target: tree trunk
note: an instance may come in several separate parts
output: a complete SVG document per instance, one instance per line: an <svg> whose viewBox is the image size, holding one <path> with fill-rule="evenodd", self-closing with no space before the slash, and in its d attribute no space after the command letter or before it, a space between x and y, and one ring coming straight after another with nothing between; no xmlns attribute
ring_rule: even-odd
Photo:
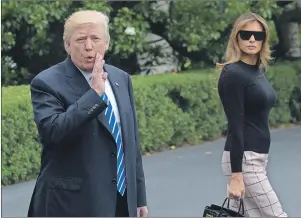
<svg viewBox="0 0 301 218"><path fill-rule="evenodd" d="M278 50L279 48L278 55L278 56L283 57L287 59L291 59L300 58L301 56L300 50L299 31L299 24L296 22L278 21L276 25L277 25L277 29L279 41Z"/></svg>
<svg viewBox="0 0 301 218"><path fill-rule="evenodd" d="M276 58L293 59L301 58L300 42L299 37L299 24L301 21L301 1L296 1L296 4L287 4L283 6L284 9L282 13L279 17L273 17L279 41L278 45L275 48L276 52L272 55L276 57Z"/></svg>

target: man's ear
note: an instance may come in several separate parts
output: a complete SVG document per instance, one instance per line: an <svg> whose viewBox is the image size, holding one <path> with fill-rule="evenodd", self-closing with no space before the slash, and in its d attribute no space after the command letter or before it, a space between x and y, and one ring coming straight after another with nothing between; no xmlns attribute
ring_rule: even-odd
<svg viewBox="0 0 301 218"><path fill-rule="evenodd" d="M106 52L109 48L109 41L107 41L105 45L105 50Z"/></svg>
<svg viewBox="0 0 301 218"><path fill-rule="evenodd" d="M70 55L71 54L70 43L70 42L66 40L64 43L64 45L66 52Z"/></svg>

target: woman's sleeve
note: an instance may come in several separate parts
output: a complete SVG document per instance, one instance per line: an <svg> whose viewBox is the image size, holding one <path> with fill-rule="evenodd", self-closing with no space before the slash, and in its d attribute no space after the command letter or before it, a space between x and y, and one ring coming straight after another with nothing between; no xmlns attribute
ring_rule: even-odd
<svg viewBox="0 0 301 218"><path fill-rule="evenodd" d="M222 71L219 81L218 89L220 94L221 101L228 121L228 136L230 140L230 152L231 168L233 173L238 172L242 172L242 160L244 152L244 102L245 98L244 93L245 79L242 72L238 72L233 70L226 69Z"/></svg>

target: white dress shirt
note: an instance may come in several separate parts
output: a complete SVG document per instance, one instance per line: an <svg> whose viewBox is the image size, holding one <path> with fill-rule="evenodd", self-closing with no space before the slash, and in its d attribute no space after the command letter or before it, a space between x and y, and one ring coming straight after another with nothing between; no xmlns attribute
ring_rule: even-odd
<svg viewBox="0 0 301 218"><path fill-rule="evenodd" d="M119 129L120 127L120 117L119 112L116 101L112 88L108 80L108 78L105 82L105 92L108 97L113 109L116 119L116 120L119 125ZM91 73L83 71L80 69L79 69L82 74L83 74L90 86L91 86ZM120 133L121 135L121 132Z"/></svg>

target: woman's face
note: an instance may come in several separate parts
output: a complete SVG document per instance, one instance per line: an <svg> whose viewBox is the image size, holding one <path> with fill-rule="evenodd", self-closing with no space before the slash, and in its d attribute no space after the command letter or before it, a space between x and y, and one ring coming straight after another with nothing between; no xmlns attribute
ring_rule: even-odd
<svg viewBox="0 0 301 218"><path fill-rule="evenodd" d="M250 55L254 55L260 52L264 40L266 36L266 34L261 24L257 21L251 21L242 27L238 34L238 42L239 46L243 53Z"/></svg>

